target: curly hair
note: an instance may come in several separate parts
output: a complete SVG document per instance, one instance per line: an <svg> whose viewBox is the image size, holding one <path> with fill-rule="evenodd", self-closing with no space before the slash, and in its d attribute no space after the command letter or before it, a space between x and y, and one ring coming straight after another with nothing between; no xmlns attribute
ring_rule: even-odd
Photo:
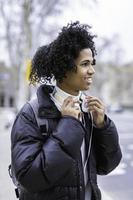
<svg viewBox="0 0 133 200"><path fill-rule="evenodd" d="M32 60L31 67L31 72L29 77L30 81L30 84L41 83L46 83L47 81L51 82L50 81L53 75L51 73L50 67L46 67L48 66L49 57L48 59L49 55L48 52L49 54L50 45L44 45L46 46L42 46L38 48Z"/></svg>
<svg viewBox="0 0 133 200"><path fill-rule="evenodd" d="M95 58L96 52L95 45L93 39L93 38L97 36L91 34L89 30L90 30L90 26L85 24L81 24L77 21L78 22L70 23L65 27L63 27L57 38L50 44L39 48L34 57L32 63L32 69L30 77L30 81L33 82L33 81L43 83L51 80L52 76L53 77L60 82L62 82L64 77L65 78L68 71L76 71L77 68L74 61L79 55L80 51L86 48L90 48L91 49L94 61L95 61L94 56Z"/></svg>

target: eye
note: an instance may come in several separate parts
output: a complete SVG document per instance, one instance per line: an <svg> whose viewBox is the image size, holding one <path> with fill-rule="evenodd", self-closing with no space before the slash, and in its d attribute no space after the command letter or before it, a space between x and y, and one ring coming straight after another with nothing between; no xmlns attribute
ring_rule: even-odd
<svg viewBox="0 0 133 200"><path fill-rule="evenodd" d="M91 64L87 62L85 63L83 63L82 66L89 66Z"/></svg>
<svg viewBox="0 0 133 200"><path fill-rule="evenodd" d="M90 66L91 62L90 64L90 61L86 62L85 62L80 65L84 67Z"/></svg>
<svg viewBox="0 0 133 200"><path fill-rule="evenodd" d="M85 62L80 65L84 67L89 67L91 65L95 65L96 64L96 60L94 58L92 62L88 61Z"/></svg>

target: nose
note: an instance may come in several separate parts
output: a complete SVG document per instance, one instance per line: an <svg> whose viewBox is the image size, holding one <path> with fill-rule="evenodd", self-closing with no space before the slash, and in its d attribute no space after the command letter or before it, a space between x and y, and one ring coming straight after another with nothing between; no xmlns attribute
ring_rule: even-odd
<svg viewBox="0 0 133 200"><path fill-rule="evenodd" d="M89 72L87 73L93 75L95 72L93 65L90 65L87 72Z"/></svg>

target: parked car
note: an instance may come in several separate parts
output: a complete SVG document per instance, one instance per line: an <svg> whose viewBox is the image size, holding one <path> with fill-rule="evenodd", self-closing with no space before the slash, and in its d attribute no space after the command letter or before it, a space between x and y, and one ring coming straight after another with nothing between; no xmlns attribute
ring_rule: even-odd
<svg viewBox="0 0 133 200"><path fill-rule="evenodd" d="M108 112L111 112L120 113L124 111L123 107L119 104L112 104L114 105L110 105L108 108Z"/></svg>

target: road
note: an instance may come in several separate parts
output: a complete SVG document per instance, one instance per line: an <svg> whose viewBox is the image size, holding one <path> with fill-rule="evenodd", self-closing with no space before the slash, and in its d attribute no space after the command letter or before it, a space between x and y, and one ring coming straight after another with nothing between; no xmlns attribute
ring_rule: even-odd
<svg viewBox="0 0 133 200"><path fill-rule="evenodd" d="M119 166L113 172L106 176L99 176L98 179L99 185L103 192L103 200L133 200L133 188L132 190L133 184L133 113L131 112L123 112L125 113L115 114L109 114L110 116L116 124L118 129L120 140L120 144L122 148L123 157L121 162ZM16 198L15 199L14 187L8 174L8 166L10 163L10 129L5 129L5 123L7 122L7 118L11 119L11 115L9 118L9 111L4 111L0 110L0 200L15 200Z"/></svg>
<svg viewBox="0 0 133 200"><path fill-rule="evenodd" d="M116 125L119 133L120 143L122 150L123 157L121 162L119 166L112 172L109 175L105 176L99 176L98 181L99 179L100 186L109 196L111 200L133 200L133 152L133 113L131 112L126 112L124 113L114 114L110 114L111 119L112 118Z"/></svg>

